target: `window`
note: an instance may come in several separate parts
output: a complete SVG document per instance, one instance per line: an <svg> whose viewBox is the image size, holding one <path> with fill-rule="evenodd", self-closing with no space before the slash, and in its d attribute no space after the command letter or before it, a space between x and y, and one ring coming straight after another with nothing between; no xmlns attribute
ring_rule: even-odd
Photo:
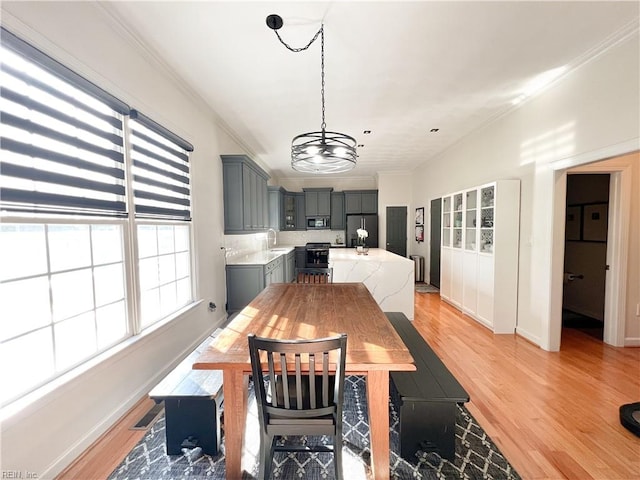
<svg viewBox="0 0 640 480"><path fill-rule="evenodd" d="M3 65L0 73L1 103L0 207L3 215L0 234L0 362L13 368L2 370L0 403L6 404L79 365L192 302L189 154L193 146L3 29L1 51Z"/></svg>

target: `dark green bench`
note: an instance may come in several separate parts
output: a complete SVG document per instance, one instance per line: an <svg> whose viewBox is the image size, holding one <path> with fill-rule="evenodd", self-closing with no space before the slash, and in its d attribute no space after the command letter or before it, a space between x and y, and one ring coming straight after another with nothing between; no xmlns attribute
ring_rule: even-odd
<svg viewBox="0 0 640 480"><path fill-rule="evenodd" d="M387 317L413 356L416 366L416 372L391 372L392 388L395 403L399 406L400 420L400 456L408 461L415 460L416 451L436 452L443 458L450 460L455 459L455 432L457 404L469 402L469 395L443 363L404 314L399 312L387 312Z"/></svg>
<svg viewBox="0 0 640 480"><path fill-rule="evenodd" d="M149 396L157 403L164 401L165 415L166 446L168 455L177 455L182 453L182 448L193 448L197 446L202 448L203 453L214 456L219 452L221 436L221 408L223 400L223 378L222 371L214 370L193 370L192 366L196 359L214 338L215 333L208 337L155 387L150 391Z"/></svg>

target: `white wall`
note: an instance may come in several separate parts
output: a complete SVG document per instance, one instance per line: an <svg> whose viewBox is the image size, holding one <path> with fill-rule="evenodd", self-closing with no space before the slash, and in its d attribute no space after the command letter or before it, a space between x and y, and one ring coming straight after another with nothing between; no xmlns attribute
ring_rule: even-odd
<svg viewBox="0 0 640 480"><path fill-rule="evenodd" d="M379 248L386 248L386 208L389 206L407 206L407 256L413 253L411 250L412 240L415 240L414 229L414 211L412 207L412 176L408 173L380 173L378 176L378 200L379 222Z"/></svg>
<svg viewBox="0 0 640 480"><path fill-rule="evenodd" d="M541 94L471 135L417 170L414 175L413 204L427 206L432 199L454 191L502 178L520 178L521 194L518 320L517 332L546 349L557 350L559 338L552 337L553 323L558 321L559 309L552 309L552 263L559 252L554 252L553 216L556 175L551 164L565 159L578 157L588 159L590 153L602 151L620 153L638 149L640 90L639 40L637 30L633 35L574 71ZM428 241L418 246L414 244L412 251L428 257ZM638 301L638 290L635 284L627 293ZM638 278L637 271L628 278Z"/></svg>
<svg viewBox="0 0 640 480"><path fill-rule="evenodd" d="M51 392L4 419L2 423L0 460L2 471L16 470L34 472L41 478L52 478L71 462L151 388L184 354L190 352L204 336L225 319L224 251L220 249L224 244L223 225L221 152L217 140L218 136L225 137L225 148L238 148L215 124L213 115L200 107L202 103L187 92L151 59L141 54L136 43L111 21L98 4L86 2L69 3L53 2L2 2L2 25L195 145L191 160L193 191L194 262L198 299L205 300L194 309L139 339L129 343L84 373L69 379ZM213 300L219 307L215 313L208 313L206 305Z"/></svg>

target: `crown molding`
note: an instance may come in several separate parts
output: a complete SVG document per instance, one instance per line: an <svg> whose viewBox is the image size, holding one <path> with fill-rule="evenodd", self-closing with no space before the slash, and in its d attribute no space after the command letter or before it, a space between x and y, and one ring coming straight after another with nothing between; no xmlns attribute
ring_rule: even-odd
<svg viewBox="0 0 640 480"><path fill-rule="evenodd" d="M167 63L157 50L150 46L110 2L98 2L95 4L116 32L122 38L153 65L160 70L173 85L192 101L195 106L208 116L234 141L245 150L247 154L254 158L258 157L254 150L241 139L237 134L227 123L208 103L196 90L190 87L188 82L172 67Z"/></svg>

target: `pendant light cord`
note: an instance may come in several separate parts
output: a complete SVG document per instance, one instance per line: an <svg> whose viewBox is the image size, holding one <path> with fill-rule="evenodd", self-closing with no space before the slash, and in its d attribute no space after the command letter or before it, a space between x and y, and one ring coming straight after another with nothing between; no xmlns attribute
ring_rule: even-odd
<svg viewBox="0 0 640 480"><path fill-rule="evenodd" d="M283 40L279 34L277 29L274 29L275 34L281 43L288 49L293 52L300 52L306 50L317 40L319 35L321 39L321 99L322 119L321 128L324 136L325 128L326 130L325 111L325 82L324 59L324 25L321 23L321 27L311 40L303 47L292 47Z"/></svg>

